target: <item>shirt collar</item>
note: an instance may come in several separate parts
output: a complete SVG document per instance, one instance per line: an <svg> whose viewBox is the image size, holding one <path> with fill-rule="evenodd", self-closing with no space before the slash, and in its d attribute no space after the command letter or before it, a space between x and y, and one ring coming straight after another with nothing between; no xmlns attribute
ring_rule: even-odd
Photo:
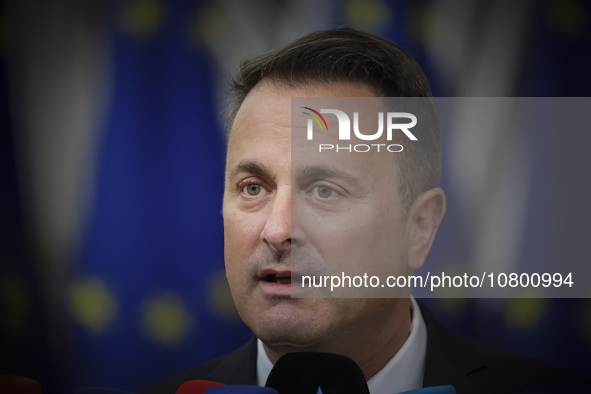
<svg viewBox="0 0 591 394"><path fill-rule="evenodd" d="M411 295L411 301L413 309L413 315L410 328L410 335L400 349L380 371L368 381L368 385L370 393L397 393L422 388L427 344L427 334L425 324L416 300ZM264 386L273 366L265 351L261 340L257 338L257 385Z"/></svg>

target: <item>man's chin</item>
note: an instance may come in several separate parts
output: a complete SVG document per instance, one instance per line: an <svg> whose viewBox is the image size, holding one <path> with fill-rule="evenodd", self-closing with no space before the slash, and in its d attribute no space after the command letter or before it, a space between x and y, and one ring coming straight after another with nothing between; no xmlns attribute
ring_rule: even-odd
<svg viewBox="0 0 591 394"><path fill-rule="evenodd" d="M318 351L319 345L324 342L322 336L309 332L296 331L286 332L279 332L265 331L256 336L264 343L266 347L271 349L277 353L284 353L296 351Z"/></svg>
<svg viewBox="0 0 591 394"><path fill-rule="evenodd" d="M292 347L296 348L313 346L324 339L323 332L329 330L323 330L321 322L317 322L318 314L308 310L303 310L293 305L287 304L282 305L277 305L267 310L260 314L256 322L250 326L256 336L260 339L268 346Z"/></svg>

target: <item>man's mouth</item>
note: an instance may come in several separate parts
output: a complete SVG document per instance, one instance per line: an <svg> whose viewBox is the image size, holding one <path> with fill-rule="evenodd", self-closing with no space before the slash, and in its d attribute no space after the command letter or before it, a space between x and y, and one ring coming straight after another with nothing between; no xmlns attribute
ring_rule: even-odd
<svg viewBox="0 0 591 394"><path fill-rule="evenodd" d="M261 278L262 281L270 283L274 283L284 285L289 285L295 283L301 283L301 276L297 275L287 274L275 274L271 273L271 274L266 275Z"/></svg>

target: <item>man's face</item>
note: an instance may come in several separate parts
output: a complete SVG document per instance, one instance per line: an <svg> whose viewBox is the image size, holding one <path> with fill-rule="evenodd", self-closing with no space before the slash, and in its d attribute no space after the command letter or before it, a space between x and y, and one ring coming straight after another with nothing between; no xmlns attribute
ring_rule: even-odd
<svg viewBox="0 0 591 394"><path fill-rule="evenodd" d="M236 116L228 144L223 215L224 219L226 272L233 298L241 318L265 344L323 349L323 345L334 343L343 338L362 334L382 322L398 301L393 298L379 299L291 298L292 252L307 268L316 265L319 271L330 269L340 262L387 262L396 267L397 273L407 273L407 237L406 222L398 192L398 177L394 161L388 153L357 155L354 159L348 154L314 155L292 161L291 110L291 97L374 97L366 86L343 84L310 87L300 90L285 90L262 81L248 94ZM318 138L335 138L325 135Z"/></svg>

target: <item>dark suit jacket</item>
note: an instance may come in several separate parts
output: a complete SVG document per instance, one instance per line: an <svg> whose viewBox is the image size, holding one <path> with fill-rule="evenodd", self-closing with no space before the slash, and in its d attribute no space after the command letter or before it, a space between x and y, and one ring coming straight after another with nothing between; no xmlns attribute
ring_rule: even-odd
<svg viewBox="0 0 591 394"><path fill-rule="evenodd" d="M514 352L492 345L464 337L448 329L440 323L436 319L425 305L418 302L427 328L427 351L424 375L424 387L443 385L453 385L458 393L515 393L526 390L553 385L562 382L582 380L586 379L572 373ZM249 342L234 352L188 370L140 390L138 394L173 394L180 385L189 380L211 380L231 385L256 385L256 356L257 352L256 339L254 336Z"/></svg>

